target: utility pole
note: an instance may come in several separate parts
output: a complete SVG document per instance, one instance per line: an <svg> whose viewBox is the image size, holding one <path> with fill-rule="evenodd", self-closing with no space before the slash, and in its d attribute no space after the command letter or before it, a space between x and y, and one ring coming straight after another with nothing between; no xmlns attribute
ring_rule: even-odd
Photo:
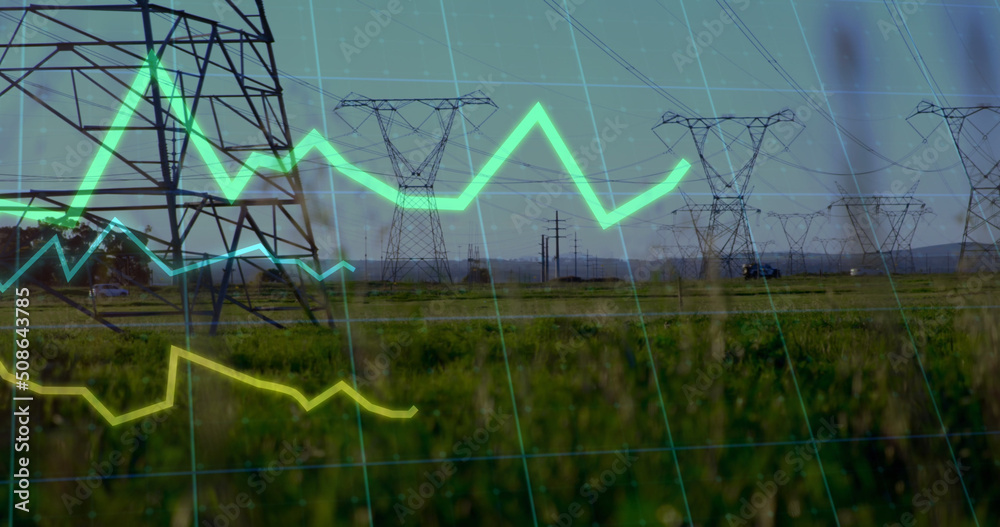
<svg viewBox="0 0 1000 527"><path fill-rule="evenodd" d="M566 230L559 226L560 222L558 214L558 211L556 211L554 223L556 227L547 229L555 231L555 236L549 236L549 238L554 238L556 241L556 252L555 256L556 270L556 278L560 279L560 248L559 239L566 237L560 235L560 230ZM552 220L545 220L551 222Z"/></svg>
<svg viewBox="0 0 1000 527"><path fill-rule="evenodd" d="M574 232L574 276L579 278L578 267L578 251L577 234L578 233Z"/></svg>
<svg viewBox="0 0 1000 527"><path fill-rule="evenodd" d="M541 256L540 260L541 266L541 282L547 282L547 268L548 260L547 248L548 244L546 235L541 235L540 248Z"/></svg>
<svg viewBox="0 0 1000 527"><path fill-rule="evenodd" d="M551 249L550 244L551 236L545 236L545 277L546 281L551 280L551 274L550 272L551 268L550 264L551 256Z"/></svg>
<svg viewBox="0 0 1000 527"><path fill-rule="evenodd" d="M586 253L586 262L587 278L589 281L590 277L590 273L589 252L589 248Z"/></svg>

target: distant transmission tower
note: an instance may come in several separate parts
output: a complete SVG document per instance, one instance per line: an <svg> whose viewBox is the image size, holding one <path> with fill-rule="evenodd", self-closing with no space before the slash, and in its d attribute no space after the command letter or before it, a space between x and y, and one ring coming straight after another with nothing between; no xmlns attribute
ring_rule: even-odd
<svg viewBox="0 0 1000 527"><path fill-rule="evenodd" d="M797 272L806 272L805 253L805 246L810 228L815 219L824 216L823 212L805 213L792 213L782 214L771 212L767 217L776 219L781 226L786 237L789 246L787 275L793 274Z"/></svg>
<svg viewBox="0 0 1000 527"><path fill-rule="evenodd" d="M339 103L335 111L345 108L362 108L375 117L388 153L399 190L382 271L382 281L399 282L409 277L437 282L452 282L450 267L434 191L434 184L453 126L460 115L468 120L461 108L466 106L487 105L496 110L495 102L478 91L461 97L436 99L372 99L352 94ZM398 137L416 134L430 139L424 143L429 146L418 163L396 145ZM402 113L408 106L422 106L430 109L430 115L424 114L419 122L410 122ZM437 131L429 133L425 128L429 121L439 126ZM477 131L479 124L470 122ZM405 129L401 134L397 127Z"/></svg>
<svg viewBox="0 0 1000 527"><path fill-rule="evenodd" d="M766 240L757 242L758 251L761 256L767 254L769 248L776 243L775 240Z"/></svg>
<svg viewBox="0 0 1000 527"><path fill-rule="evenodd" d="M836 272L843 272L843 260L847 249L853 238L820 238L816 237L812 239L821 245L824 253L826 270L828 271L832 268Z"/></svg>
<svg viewBox="0 0 1000 527"><path fill-rule="evenodd" d="M934 215L933 209L925 206L910 210L895 210L891 208L885 212L889 224L893 232L897 232L897 239L892 253L894 265L900 270L906 272L915 272L916 268L912 248L912 244L918 227L925 216Z"/></svg>
<svg viewBox="0 0 1000 527"><path fill-rule="evenodd" d="M671 259L677 274L683 278L695 278L699 276L702 270L699 262L701 258L701 248L693 225L675 225L663 225L657 230L671 232L673 240L674 251L664 251L665 259ZM673 258L666 257L669 252L673 252Z"/></svg>
<svg viewBox="0 0 1000 527"><path fill-rule="evenodd" d="M468 247L467 262L467 274L464 281L468 283L489 283L489 272L488 268L484 266L480 254L480 249L479 245L474 245L470 244Z"/></svg>
<svg viewBox="0 0 1000 527"><path fill-rule="evenodd" d="M768 128L783 122L794 122L794 114L789 109L764 117L730 117L687 118L669 111L662 116L661 122L654 130L664 125L674 124L686 127L692 136L713 195L712 205L704 206L709 213L709 225L702 238L712 250L703 252L706 258L718 258L721 273L731 276L740 274L742 265L756 260L752 245L747 213L755 209L748 209L747 200L751 192L749 182ZM716 165L730 165L735 171L731 173L720 172ZM690 204L684 210L690 213L695 212ZM672 152L673 146L664 139L664 143ZM693 205L697 209L703 205Z"/></svg>
<svg viewBox="0 0 1000 527"><path fill-rule="evenodd" d="M919 104L912 116L932 114L943 117L948 126L952 140L958 151L971 187L959 261L959 270L974 270L984 267L994 271L1000 269L1000 247L997 242L1000 237L1000 153L996 148L998 137L994 134L1000 126L1000 106L953 107L947 108L925 101ZM925 144L929 137L924 137Z"/></svg>
<svg viewBox="0 0 1000 527"><path fill-rule="evenodd" d="M745 228L738 223L734 226L720 229L724 237L732 242L735 228L743 229L744 234L749 234L748 219L749 214L755 214L758 220L762 210L755 208L741 208L734 210L732 202L727 202L721 208L717 203L709 204L696 204L687 195L682 193L686 206L671 212L676 216L679 214L689 221L698 243L701 258L697 276L706 277L711 273L723 272L730 277L741 273L741 264L735 258L750 258L742 263L751 263L755 258L747 237L747 252L722 252L727 247L731 248L732 244L719 243L716 234L720 217L737 215L742 217Z"/></svg>
<svg viewBox="0 0 1000 527"><path fill-rule="evenodd" d="M205 266L198 278L175 277L176 286L185 281L193 286L181 288L181 302L173 301L123 272L115 276L136 295L144 294L152 307L144 311L99 312L94 306L81 304L40 280L34 284L81 312L118 331L114 317L178 316L188 324L195 318L207 318L214 333L226 306L243 310L262 321L280 326L273 313L296 308L316 324L315 310L325 310L327 323L333 324L326 292L310 295L289 259L306 260L322 272L299 171L248 173L239 171L251 153L284 158L292 148L288 118L263 1L226 2L231 13L224 24L210 2L187 4L185 11L143 0L102 5L38 5L0 9L12 31L0 46L0 95L21 92L28 107L50 114L41 121L58 134L68 130L77 151L67 163L65 180L59 172L34 179L49 188L0 195L3 199L24 201L52 212L52 217L78 218L105 229L113 218L152 226L146 246L175 270L198 263L222 267L217 283ZM271 303L278 295L251 296L248 285L259 276L290 291L299 307ZM257 253L211 261L205 257L234 251L251 244L264 246L276 259ZM249 178L244 187L254 193L249 197L222 191L238 173ZM90 27L99 20L99 33ZM100 175L86 172L94 166Z"/></svg>
<svg viewBox="0 0 1000 527"><path fill-rule="evenodd" d="M921 218L934 212L922 201L913 197L917 184L913 185L906 193L896 196L882 194L865 196L851 195L842 187L836 184L843 197L830 205L828 209L843 207L846 212L861 250L863 267L882 267L882 258L887 259L893 272L910 272L914 270L912 251L912 242Z"/></svg>

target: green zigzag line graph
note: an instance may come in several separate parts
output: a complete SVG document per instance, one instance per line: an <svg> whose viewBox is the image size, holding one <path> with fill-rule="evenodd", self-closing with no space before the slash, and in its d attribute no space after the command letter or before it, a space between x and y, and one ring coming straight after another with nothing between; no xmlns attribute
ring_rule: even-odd
<svg viewBox="0 0 1000 527"><path fill-rule="evenodd" d="M68 226L76 224L96 188L147 88L154 82L158 83L163 97L168 100L174 115L184 116L185 127L192 143L225 196L232 203L238 198L257 171L268 170L287 173L314 149L343 175L393 203L398 203L401 192L383 181L348 162L320 132L312 130L283 158L258 152L250 154L235 176L231 177L198 123L194 119L177 87L166 74L159 73L159 58L151 52L140 69L110 127L65 215L60 211L25 204L11 200L0 200L0 212L38 221L46 221ZM447 211L464 211L536 125L540 128L602 228L607 229L672 191L692 166L683 158L663 181L611 211L604 209L595 191L587 181L569 149L541 104L537 102L459 196L436 198L436 209ZM426 210L435 206L428 198L406 196L405 208Z"/></svg>
<svg viewBox="0 0 1000 527"><path fill-rule="evenodd" d="M211 265L218 262L240 257L253 252L262 252L272 263L297 266L316 280L323 280L341 269L347 269L354 273L355 267L343 260L324 272L320 273L313 269L305 262L299 259L285 258L278 258L262 244L257 244L219 255L176 269L171 268L154 253L130 230L118 218L113 218L106 228L97 236L86 253L71 267L57 236L53 237L28 260L5 282L0 282L0 292L5 292L26 272L51 249L55 250L68 283L83 267L112 229L118 228L146 254L150 257L153 263L170 276L174 276Z"/></svg>

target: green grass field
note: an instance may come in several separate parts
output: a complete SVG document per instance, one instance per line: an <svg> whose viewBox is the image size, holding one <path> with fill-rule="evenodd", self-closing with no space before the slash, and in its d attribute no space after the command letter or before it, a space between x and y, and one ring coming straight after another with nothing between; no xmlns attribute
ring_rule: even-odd
<svg viewBox="0 0 1000 527"><path fill-rule="evenodd" d="M238 309L228 310L220 334L210 337L203 325L187 335L176 318L130 317L123 335L102 328L50 297L32 296L32 378L45 385L87 386L118 414L148 405L165 397L169 345L185 347L247 374L296 387L311 397L357 371L360 392L374 403L394 409L419 408L413 419L397 420L371 414L339 395L307 414L291 400L181 362L174 408L113 428L80 397L37 397L32 407L32 513L15 515L19 525L192 525L196 509L200 525L369 525L369 513L376 525L665 525L740 525L767 526L977 525L995 525L999 516L1000 344L997 276L916 275L899 277L794 277L771 281L690 281L665 283L521 285L455 287L404 286L391 291L360 283L331 289L336 329L301 324L302 312L279 312L289 327L280 330L254 322ZM128 299L104 299L98 307L106 311L144 310L154 303L137 295ZM1 523L8 521L10 481L6 478ZM11 419L3 419L0 435L12 438ZM12 415L11 400L0 398L0 412ZM3 474L12 473L11 458L0 458ZM86 479L91 469L108 472L110 477ZM14 314L10 291L0 301ZM168 288L158 292L170 300L179 293ZM251 292L276 299L276 289Z"/></svg>

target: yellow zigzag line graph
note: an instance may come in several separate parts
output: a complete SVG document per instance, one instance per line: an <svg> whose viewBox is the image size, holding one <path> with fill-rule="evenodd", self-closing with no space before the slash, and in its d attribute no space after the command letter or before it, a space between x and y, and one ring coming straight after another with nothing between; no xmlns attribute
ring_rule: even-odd
<svg viewBox="0 0 1000 527"><path fill-rule="evenodd" d="M372 403L342 380L311 399L292 387L252 377L199 355L175 346L171 346L169 358L167 386L165 400L117 416L103 404L88 388L80 386L44 386L31 381L27 382L28 390L40 395L65 396L75 396L84 398L111 426L121 425L173 407L176 389L178 362L182 359L243 383L260 390L275 392L291 397L308 413L338 393L343 393L369 412L392 419L410 419L418 412L417 408L413 406L407 410L392 410ZM0 362L0 378L12 384L19 382L12 373Z"/></svg>
<svg viewBox="0 0 1000 527"><path fill-rule="evenodd" d="M79 220L121 140L127 126L151 83L156 82L175 115L182 116L192 144L205 162L207 168L228 200L234 202L250 182L255 173L263 169L287 173L314 149L344 176L394 203L400 203L401 191L347 161L319 131L312 129L283 159L257 151L250 154L235 176L231 177L200 126L191 115L182 93L165 72L159 72L159 59L152 51L141 67L111 125L66 212L0 199L0 212L38 221L48 221L72 227ZM455 197L439 197L432 201L426 197L407 196L404 205L410 209L464 211L536 125L540 128L586 203L603 229L607 229L673 190L692 166L682 158L663 181L611 211L604 209L596 193L586 179L570 150L541 104L537 103L516 127L461 194Z"/></svg>

